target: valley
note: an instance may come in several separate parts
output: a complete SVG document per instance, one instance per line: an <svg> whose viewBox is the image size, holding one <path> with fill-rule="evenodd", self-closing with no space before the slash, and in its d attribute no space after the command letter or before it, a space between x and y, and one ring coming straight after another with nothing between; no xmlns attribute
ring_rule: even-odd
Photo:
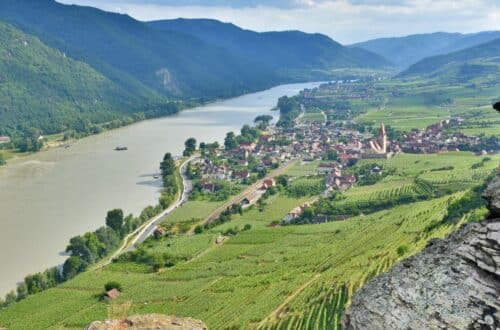
<svg viewBox="0 0 500 330"><path fill-rule="evenodd" d="M436 18L416 3L343 1L341 7L330 1L230 2L190 2L189 7L175 0L161 2L72 0L1 0L0 13L0 329L109 329L112 323L119 329L157 322L155 328L191 324L197 329L366 329L433 328L439 323L459 329L492 329L500 323L496 286L499 274L498 195L500 168L500 31L468 31L466 26L487 27L460 14L461 33L439 32L404 35L420 23L400 24L420 12L429 23ZM360 27L375 39L359 42ZM349 21L337 18L343 7L349 8ZM458 8L446 8L446 22ZM253 13L250 23L238 16ZM440 11L432 1L425 6ZM431 23L419 30L432 31ZM330 21L321 27L325 13ZM496 16L493 8L486 20Z"/></svg>

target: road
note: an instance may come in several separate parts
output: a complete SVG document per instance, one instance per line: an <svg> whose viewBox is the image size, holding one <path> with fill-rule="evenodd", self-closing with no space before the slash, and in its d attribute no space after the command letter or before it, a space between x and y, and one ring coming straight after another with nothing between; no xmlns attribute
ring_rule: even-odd
<svg viewBox="0 0 500 330"><path fill-rule="evenodd" d="M157 216L148 221L148 223L135 237L131 242L129 249L130 250L135 248L135 246L140 244L153 234L158 225L163 219L167 215L179 207L187 201L192 190L192 185L191 181L187 178L186 173L186 167L188 163L194 159L192 157L185 161L184 161L180 167L180 172L182 179L182 193L180 198L175 202L167 209Z"/></svg>
<svg viewBox="0 0 500 330"><path fill-rule="evenodd" d="M154 233L155 230L164 217L169 214L187 201L192 189L192 182L186 176L186 165L196 157L191 157L182 163L179 169L182 180L182 194L171 206L154 217L130 234L124 239L121 247L116 251L104 262L98 264L101 267L110 263L122 253L134 250L136 246L143 242Z"/></svg>

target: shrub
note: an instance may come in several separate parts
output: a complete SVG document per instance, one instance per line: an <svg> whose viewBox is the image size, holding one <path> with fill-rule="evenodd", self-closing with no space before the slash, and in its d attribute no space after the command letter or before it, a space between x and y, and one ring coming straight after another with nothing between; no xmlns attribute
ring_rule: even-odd
<svg viewBox="0 0 500 330"><path fill-rule="evenodd" d="M397 252L398 256L402 257L404 255L409 252L410 248L406 245L402 245L397 248Z"/></svg>
<svg viewBox="0 0 500 330"><path fill-rule="evenodd" d="M104 285L105 291L109 291L113 289L115 289L119 291L122 291L122 287L121 284L115 281L112 281L108 282Z"/></svg>

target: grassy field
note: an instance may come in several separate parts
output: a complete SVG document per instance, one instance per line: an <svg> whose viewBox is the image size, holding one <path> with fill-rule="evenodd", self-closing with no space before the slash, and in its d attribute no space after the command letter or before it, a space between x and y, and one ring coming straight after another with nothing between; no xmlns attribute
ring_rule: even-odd
<svg viewBox="0 0 500 330"><path fill-rule="evenodd" d="M491 104L500 97L500 88L486 79L479 79L473 83L444 84L440 82L423 81L418 79L409 81L386 81L378 84L378 96L387 100L385 107L379 108L372 107L370 101L364 101L365 112L356 118L357 122L378 125L382 122L401 130L409 130L413 128L422 128L453 116L461 116L467 121L464 125L453 128L453 130L473 135L483 134L488 135L495 135L500 129L500 121L497 114L491 108ZM398 93L393 96L393 92Z"/></svg>

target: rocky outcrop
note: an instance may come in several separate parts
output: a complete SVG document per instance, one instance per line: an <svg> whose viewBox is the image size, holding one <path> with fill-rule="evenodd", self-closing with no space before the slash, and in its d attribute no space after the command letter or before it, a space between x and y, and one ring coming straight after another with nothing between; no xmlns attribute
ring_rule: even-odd
<svg viewBox="0 0 500 330"><path fill-rule="evenodd" d="M473 223L463 226L460 230L443 240L433 239L422 252L401 262L388 272L376 277L354 295L351 305L344 315L343 324L346 329L500 329L500 177L497 177L488 187L484 194L490 210L490 218L480 223Z"/></svg>
<svg viewBox="0 0 500 330"><path fill-rule="evenodd" d="M209 328L201 321L190 318L180 318L158 314L149 314L147 315L137 315L129 317L124 320L118 320L96 321L89 325L85 330L123 330L127 329L134 330L145 330L149 329L162 330L204 330Z"/></svg>

